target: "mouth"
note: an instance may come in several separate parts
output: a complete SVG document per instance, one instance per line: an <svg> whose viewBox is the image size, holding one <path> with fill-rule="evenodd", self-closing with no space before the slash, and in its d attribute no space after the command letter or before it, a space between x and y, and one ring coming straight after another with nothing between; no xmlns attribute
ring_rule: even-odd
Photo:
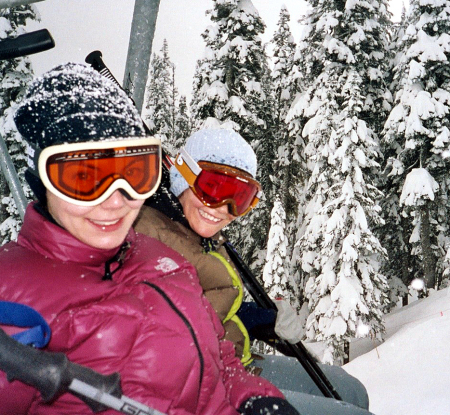
<svg viewBox="0 0 450 415"><path fill-rule="evenodd" d="M123 220L123 218L119 218L121 219L109 220L110 221L103 220L99 220L89 219L89 222L95 226L97 228L103 231L110 232L114 231L120 228L122 224Z"/></svg>
<svg viewBox="0 0 450 415"><path fill-rule="evenodd" d="M209 214L203 210L199 209L199 213L201 217L205 219L214 223L218 223L222 221L222 219L216 217Z"/></svg>

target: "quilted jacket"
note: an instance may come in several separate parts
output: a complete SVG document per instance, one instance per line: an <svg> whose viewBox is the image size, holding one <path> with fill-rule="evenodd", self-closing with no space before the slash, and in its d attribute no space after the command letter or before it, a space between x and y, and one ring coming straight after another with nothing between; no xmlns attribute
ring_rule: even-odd
<svg viewBox="0 0 450 415"><path fill-rule="evenodd" d="M247 373L234 352L233 343L221 339L224 333L221 323L202 293L195 270L183 257L159 241L130 231L121 250L103 250L90 247L71 236L68 232L44 218L31 204L27 210L17 243L12 242L0 248L0 299L29 305L42 314L52 328L52 338L46 350L65 353L71 361L87 366L104 374L120 372L123 394L167 414L236 414L240 404L253 396L267 396L282 397L281 392L265 380ZM24 414L37 415L92 414L91 408L70 393L63 394L53 402L44 403L36 390L17 381L8 382L4 373L0 372L0 413L9 415ZM103 413L112 415L115 411L110 410Z"/></svg>

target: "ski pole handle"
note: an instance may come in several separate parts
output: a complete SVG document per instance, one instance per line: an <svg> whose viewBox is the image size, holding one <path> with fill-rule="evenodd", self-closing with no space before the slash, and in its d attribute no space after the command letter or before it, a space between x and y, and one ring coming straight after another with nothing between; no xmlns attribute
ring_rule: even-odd
<svg viewBox="0 0 450 415"><path fill-rule="evenodd" d="M86 56L85 62L91 65L93 69L99 72L100 74L109 79L116 84L119 88L123 89L119 82L117 80L109 69L105 64L102 58L102 51L96 50ZM128 93L129 95L128 91L124 91Z"/></svg>
<svg viewBox="0 0 450 415"><path fill-rule="evenodd" d="M69 391L69 387L74 379L78 379L94 387L102 392L121 398L120 377L117 373L106 376L96 372L89 368L70 362L63 353L56 353L46 352L23 345L13 339L0 328L0 370L6 373L8 381L18 380L39 390L44 401L50 401L64 393ZM82 395L75 394L81 399L95 412L107 409L106 406Z"/></svg>

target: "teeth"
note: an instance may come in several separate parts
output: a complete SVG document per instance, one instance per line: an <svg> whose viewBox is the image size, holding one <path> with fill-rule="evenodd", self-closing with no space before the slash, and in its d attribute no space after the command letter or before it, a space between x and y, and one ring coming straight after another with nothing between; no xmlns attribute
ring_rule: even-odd
<svg viewBox="0 0 450 415"><path fill-rule="evenodd" d="M215 217L201 210L199 210L201 216L216 223L221 221L221 219Z"/></svg>
<svg viewBox="0 0 450 415"><path fill-rule="evenodd" d="M110 226L115 224L119 222L119 219L112 221L100 221L92 220L92 222L98 225L103 226Z"/></svg>

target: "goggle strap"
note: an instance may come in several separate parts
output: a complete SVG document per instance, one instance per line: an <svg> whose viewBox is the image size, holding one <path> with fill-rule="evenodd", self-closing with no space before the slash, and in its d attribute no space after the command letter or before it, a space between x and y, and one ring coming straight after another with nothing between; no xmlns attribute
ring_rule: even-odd
<svg viewBox="0 0 450 415"><path fill-rule="evenodd" d="M168 154L163 154L162 161L163 165L169 170L174 164L173 160L171 158Z"/></svg>
<svg viewBox="0 0 450 415"><path fill-rule="evenodd" d="M40 148L30 143L26 142L26 148L27 164L29 168L29 169L35 176L39 177L39 172L38 168L39 164L38 165L40 155L42 151Z"/></svg>
<svg viewBox="0 0 450 415"><path fill-rule="evenodd" d="M202 170L192 157L182 148L179 153L176 157L174 165L187 182L189 186L193 186L197 177Z"/></svg>

